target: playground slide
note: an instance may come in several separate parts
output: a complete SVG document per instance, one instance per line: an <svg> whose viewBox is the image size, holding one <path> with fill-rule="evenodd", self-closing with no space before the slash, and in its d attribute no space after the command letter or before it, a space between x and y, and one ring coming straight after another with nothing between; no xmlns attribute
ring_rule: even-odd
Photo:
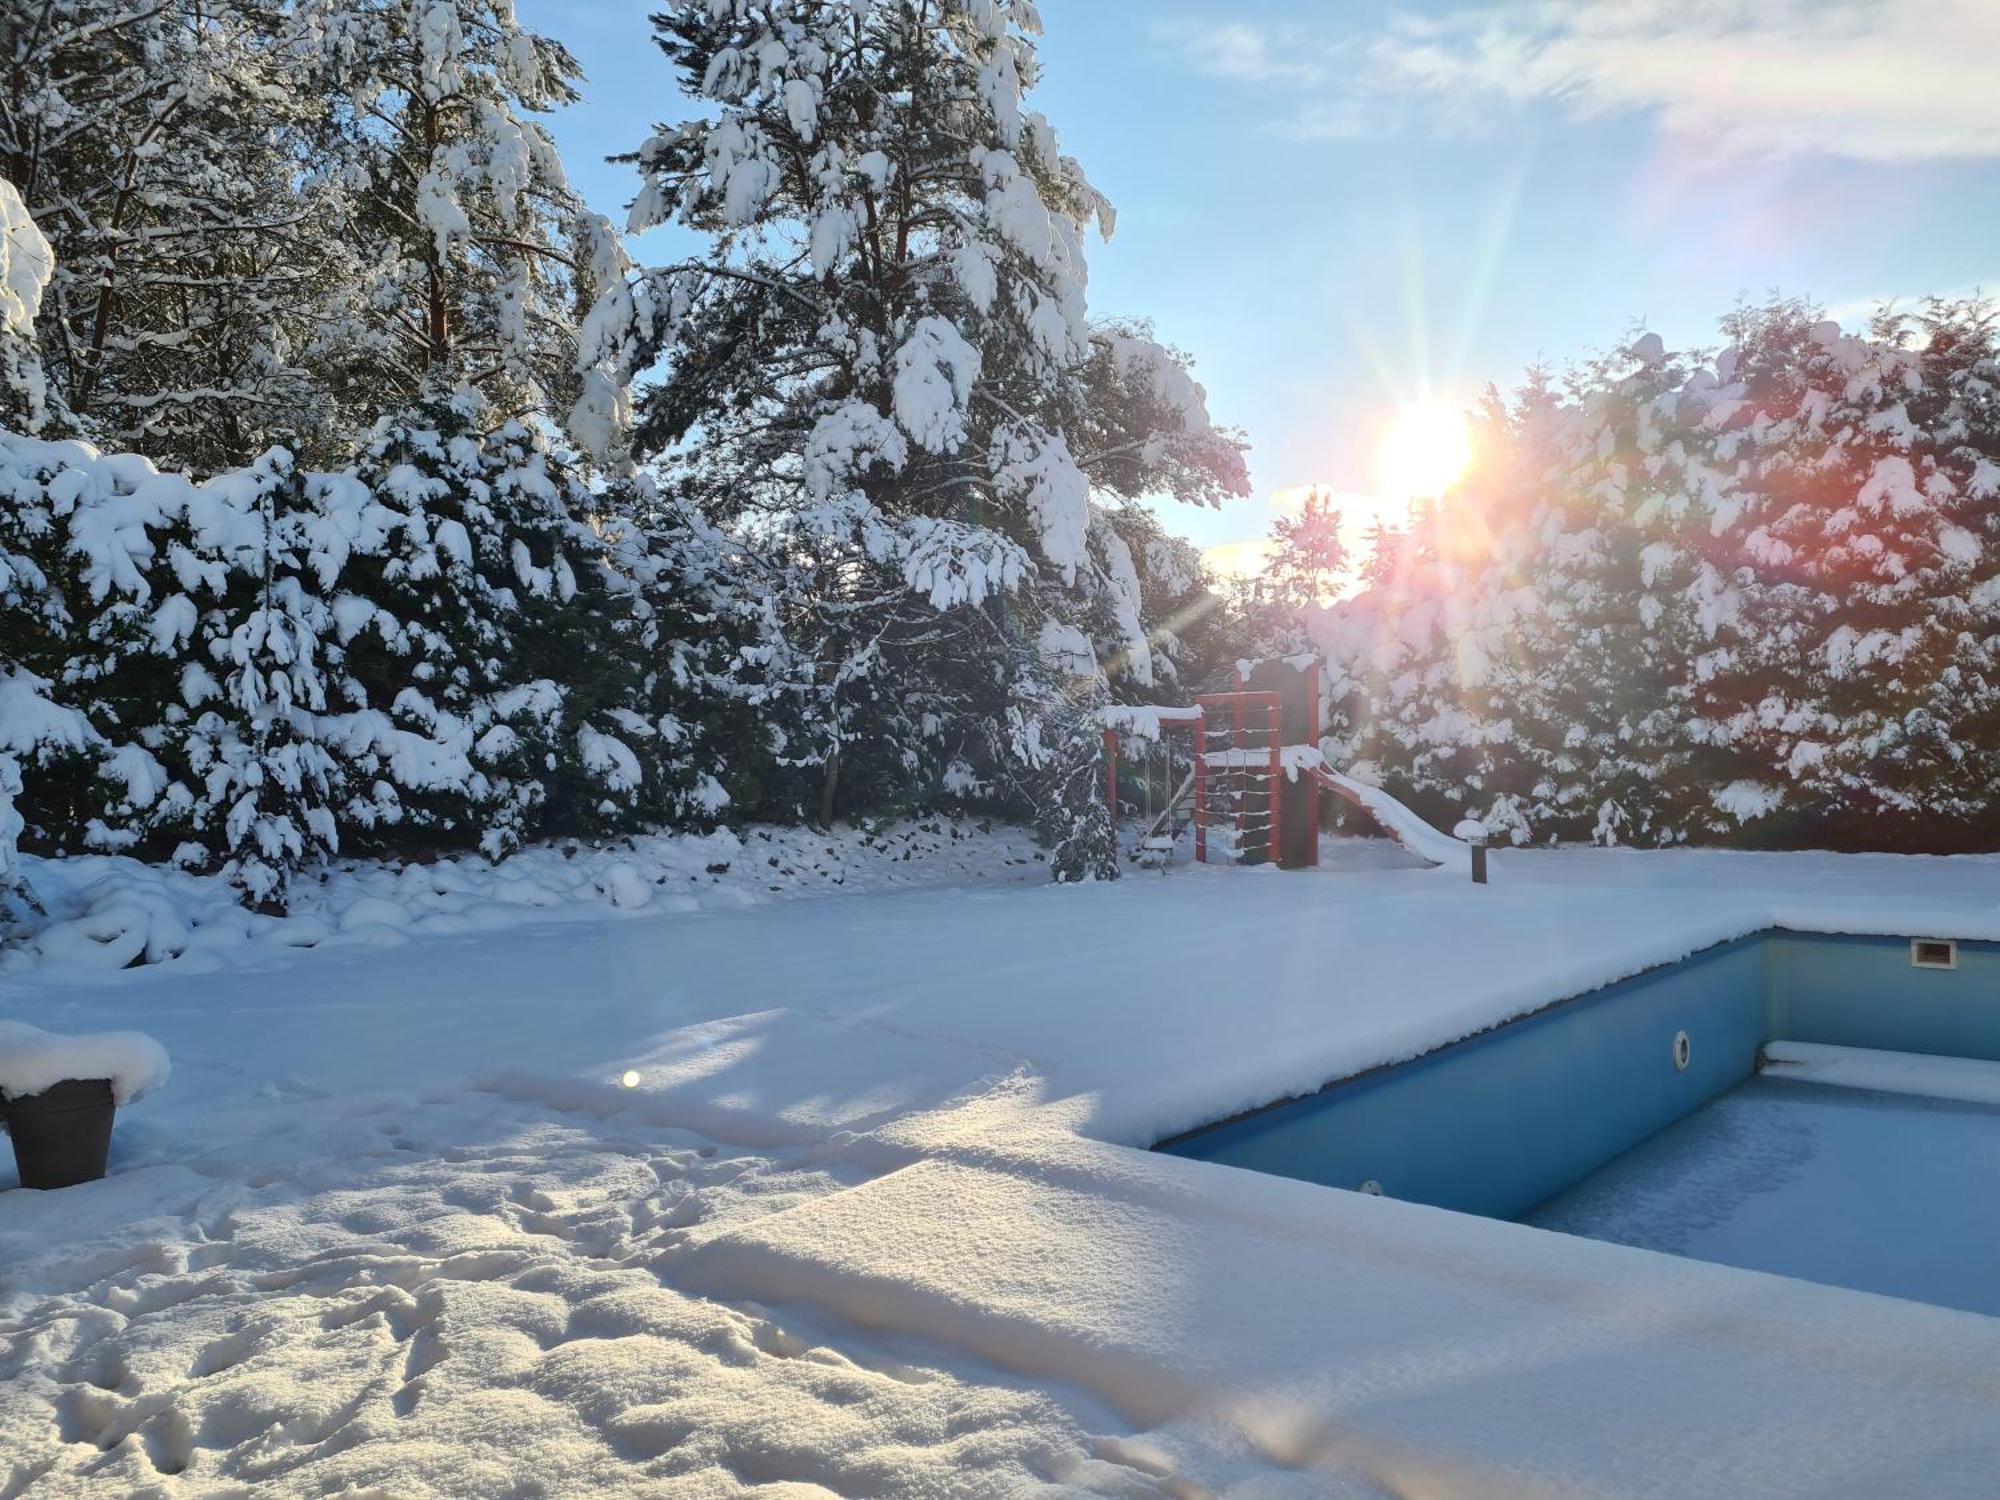
<svg viewBox="0 0 2000 1500"><path fill-rule="evenodd" d="M1323 764L1311 770L1317 779L1331 791L1366 810L1388 834L1412 853L1434 865L1447 865L1457 868L1470 868L1470 846L1434 828L1401 803L1384 792L1327 768Z"/></svg>

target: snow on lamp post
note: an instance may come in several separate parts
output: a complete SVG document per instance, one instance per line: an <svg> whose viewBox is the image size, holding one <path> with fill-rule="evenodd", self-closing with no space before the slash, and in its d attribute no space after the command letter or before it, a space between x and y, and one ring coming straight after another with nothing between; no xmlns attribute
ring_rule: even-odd
<svg viewBox="0 0 2000 1500"><path fill-rule="evenodd" d="M1475 819L1468 818L1459 822L1454 829L1454 836L1470 846L1472 879L1474 883L1483 884L1488 883L1487 858L1488 831L1483 823Z"/></svg>

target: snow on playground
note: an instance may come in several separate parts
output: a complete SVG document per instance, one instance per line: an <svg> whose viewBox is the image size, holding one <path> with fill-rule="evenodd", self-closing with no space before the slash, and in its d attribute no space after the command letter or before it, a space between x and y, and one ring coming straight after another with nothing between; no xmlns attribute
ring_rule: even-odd
<svg viewBox="0 0 2000 1500"><path fill-rule="evenodd" d="M59 940L0 969L0 1015L60 1033L139 1028L166 1044L172 1081L121 1116L109 1180L56 1194L0 1193L0 1495L783 1495L1988 1494L2000 1457L2000 1321L1134 1151L1163 1135L1437 1045L1554 999L1768 925L2000 939L2000 860L1586 851L1498 853L1488 888L1375 843L1330 842L1319 873L1191 868L1084 889L1048 887L1018 833L945 826L910 843L786 845L776 867L753 832L724 860L688 850L554 853L505 901L515 868L336 876L301 946L252 919L188 920L187 890L124 890L185 930L184 957L118 970ZM79 861L52 902L71 924L93 909ZM613 863L653 891L641 906L618 900Z"/></svg>

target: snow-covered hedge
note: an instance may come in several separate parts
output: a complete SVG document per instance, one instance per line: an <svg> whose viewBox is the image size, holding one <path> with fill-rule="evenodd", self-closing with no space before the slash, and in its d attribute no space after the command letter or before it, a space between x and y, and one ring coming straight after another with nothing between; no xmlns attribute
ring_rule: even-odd
<svg viewBox="0 0 2000 1500"><path fill-rule="evenodd" d="M0 433L0 817L0 882L16 837L43 851L128 852L225 874L252 899L277 902L298 867L336 852L465 846L502 855L529 838L712 819L728 800L681 705L699 673L662 671L656 598L673 608L674 567L616 531L588 527L589 498L531 429L490 415L464 391L380 425L351 469L302 473L279 448L247 468L196 482L132 456Z"/></svg>

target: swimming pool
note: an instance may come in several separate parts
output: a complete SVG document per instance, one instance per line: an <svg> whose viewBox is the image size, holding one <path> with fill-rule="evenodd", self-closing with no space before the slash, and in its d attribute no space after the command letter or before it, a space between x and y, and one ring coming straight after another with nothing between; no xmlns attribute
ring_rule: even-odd
<svg viewBox="0 0 2000 1500"><path fill-rule="evenodd" d="M1305 1095L1160 1142L1156 1150L1488 1216L1508 1218L1821 1279L1812 1256L1703 1254L1695 1236L1675 1236L1671 1213L1621 1235L1617 1226L1638 1222L1616 1201L1618 1182L1626 1194L1658 1193L1661 1184L1686 1176L1703 1163L1690 1145L1739 1138L1747 1122L1771 1112L1715 1104L1756 1080L1763 1046L1777 1040L2000 1062L2000 943L1820 935L1774 929L1563 1001L1404 1063L1338 1081ZM1560 1196L1713 1105L1724 1110L1737 1133L1684 1131L1678 1156L1669 1139L1655 1149L1651 1172L1596 1183L1590 1214ZM1949 1113L1980 1141L1997 1114L1971 1105ZM1827 1139L1849 1144L1866 1134L1847 1121ZM1868 1288L1916 1296L1905 1279ZM1822 1160L1822 1176L1838 1181L1847 1168ZM1824 1217L1797 1215L1799 1236ZM1782 1222L1768 1227L1772 1247L1786 1236ZM1684 1217L1705 1213L1688 1201L1677 1211ZM1965 1295L1925 1298L1965 1305Z"/></svg>

